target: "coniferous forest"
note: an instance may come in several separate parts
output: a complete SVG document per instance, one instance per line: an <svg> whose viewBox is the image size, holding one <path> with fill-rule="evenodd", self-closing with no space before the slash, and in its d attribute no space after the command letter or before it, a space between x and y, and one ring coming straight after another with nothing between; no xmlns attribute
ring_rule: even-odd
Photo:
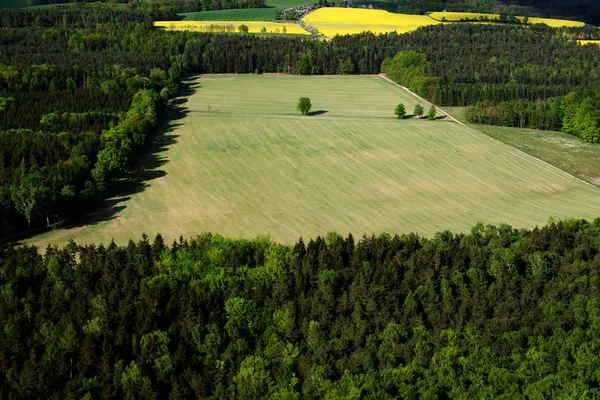
<svg viewBox="0 0 600 400"><path fill-rule="evenodd" d="M459 398L598 398L600 388L600 218L592 222L567 221L532 230L476 225L467 236L443 232L428 240L414 235L353 238L333 235L290 246L279 245L261 237L255 240L232 240L208 234L166 245L160 236L119 247L115 245L78 247L74 242L60 250L49 248L43 256L34 247L6 248L0 252L0 366L0 392L3 398L145 398L326 399Z"/></svg>

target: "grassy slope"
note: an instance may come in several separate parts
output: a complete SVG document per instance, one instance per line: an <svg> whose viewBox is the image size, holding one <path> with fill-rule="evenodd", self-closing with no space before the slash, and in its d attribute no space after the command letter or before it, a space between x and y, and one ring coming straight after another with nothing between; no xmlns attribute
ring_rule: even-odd
<svg viewBox="0 0 600 400"><path fill-rule="evenodd" d="M600 185L600 144L588 143L572 135L557 132L483 125L470 125L475 129L485 134L555 166L587 181ZM465 107L445 107L443 109L462 122L466 124Z"/></svg>
<svg viewBox="0 0 600 400"><path fill-rule="evenodd" d="M471 129L446 120L396 120L391 115L396 104L403 101L411 111L417 99L377 77L350 77L244 76L202 76L196 84L198 90L183 105L189 113L185 118L172 122L163 137L157 167L144 172L155 178L146 182L145 191L110 200L117 213L104 221L68 230L57 230L34 238L29 242L44 246L49 242L65 243L71 237L80 242L107 242L111 236L121 243L144 232L152 235L160 231L169 241L182 234L187 237L207 230L233 236L253 237L258 234L270 234L278 240L289 242L333 231L357 234L417 231L428 236L441 229L465 231L477 222L496 223L506 222L519 227L545 223L550 218L584 217L591 218L600 215L600 190ZM310 96L317 116L301 117L294 110L299 96ZM213 112L206 113L209 103Z"/></svg>
<svg viewBox="0 0 600 400"><path fill-rule="evenodd" d="M183 20L206 21L271 21L275 19L277 12L275 8L260 8L258 9L246 9L224 10L200 12L186 13L178 14L184 17Z"/></svg>
<svg viewBox="0 0 600 400"><path fill-rule="evenodd" d="M489 136L543 160L559 168L600 186L600 144L588 143L574 136L563 133L525 129L479 125L474 126L474 128Z"/></svg>

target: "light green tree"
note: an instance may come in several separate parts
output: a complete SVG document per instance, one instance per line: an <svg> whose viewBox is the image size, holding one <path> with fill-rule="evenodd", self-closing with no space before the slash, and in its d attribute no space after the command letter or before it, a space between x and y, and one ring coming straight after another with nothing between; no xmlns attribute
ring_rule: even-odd
<svg viewBox="0 0 600 400"><path fill-rule="evenodd" d="M11 186L11 198L16 209L25 216L28 224L28 230L31 226L31 219L41 213L46 203L49 191L45 184L44 179L40 172L36 170L23 176L18 184Z"/></svg>
<svg viewBox="0 0 600 400"><path fill-rule="evenodd" d="M272 387L274 383L268 368L268 362L261 357L255 356L250 356L243 360L240 366L239 373L233 379L236 392L236 398L241 399L254 399L263 398L269 391Z"/></svg>

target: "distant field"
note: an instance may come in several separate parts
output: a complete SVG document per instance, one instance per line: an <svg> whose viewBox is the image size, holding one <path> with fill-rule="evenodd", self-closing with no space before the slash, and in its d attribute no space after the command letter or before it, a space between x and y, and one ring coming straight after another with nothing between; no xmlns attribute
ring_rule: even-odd
<svg viewBox="0 0 600 400"><path fill-rule="evenodd" d="M207 11L188 13L183 13L179 14L184 20L205 21L274 21L278 12L288 8L300 6L313 3L311 1L301 0L266 0L267 8L249 9L219 10L215 11Z"/></svg>
<svg viewBox="0 0 600 400"><path fill-rule="evenodd" d="M233 236L253 237L259 234L269 234L278 240L292 244L301 236L308 238L334 231L357 235L416 231L427 236L441 229L466 232L478 221L495 224L505 222L517 227L532 227L553 218L583 217L590 219L600 215L600 190L472 129L447 120L397 120L391 115L395 105L402 101L410 112L418 100L407 92L377 76L306 77L283 75L207 75L190 82L195 93L181 100L187 116L170 123L156 147L159 151L143 174L148 176L144 190L110 199L110 212L100 212L102 218L69 230L55 230L28 241L42 247L49 243L64 243L71 237L82 243L116 241L120 244L145 232L152 235L160 231L168 242L182 234L187 237L207 231ZM312 98L314 116L301 117L294 109L300 95Z"/></svg>
<svg viewBox="0 0 600 400"><path fill-rule="evenodd" d="M273 7L279 10L283 10L289 8L296 7L309 4L316 4L318 1L296 0L266 0L266 5L269 7Z"/></svg>
<svg viewBox="0 0 600 400"><path fill-rule="evenodd" d="M276 8L259 8L255 9L245 9L223 10L199 12L187 13L178 14L184 17L183 20L186 21L190 20L195 21L270 21L275 20L277 13Z"/></svg>
<svg viewBox="0 0 600 400"><path fill-rule="evenodd" d="M417 29L422 26L439 24L439 22L423 15L416 15L389 13L383 10L377 10L353 8L321 8L303 18L303 22L318 29L323 35L331 37L336 35L353 34L368 31L375 33L383 33L395 31L399 33L406 33Z"/></svg>
<svg viewBox="0 0 600 400"><path fill-rule="evenodd" d="M452 12L435 12L428 15L396 14L384 10L353 8L325 7L317 10L305 16L302 20L305 24L315 28L324 36L331 37L337 35L354 34L369 31L376 34L381 33L393 32L404 33L413 31L423 26L441 24L444 16L448 22L456 22L462 19L476 19L482 16L486 16L491 20L499 18L499 14L464 13ZM189 20L197 20L207 24L216 23L237 25L242 21L248 25L248 21L255 21L250 32L258 32L263 27L256 21L270 21L275 18L276 12L274 8L268 9L240 10L229 10L181 14L185 21L177 22L157 22L157 26L164 24L172 25L179 29L193 30L204 29L204 25L191 26L184 23ZM584 26L583 22L554 19L528 18L530 23L544 23L552 27L571 26ZM288 28L288 33L306 33L302 28L298 26L301 31L291 32Z"/></svg>
<svg viewBox="0 0 600 400"><path fill-rule="evenodd" d="M246 25L251 33L261 33L264 27L266 33L283 33L301 35L309 35L309 32L305 31L301 26L294 22L273 22L251 21L155 21L154 26L168 30L180 31L182 30L204 32L238 32L241 25Z"/></svg>
<svg viewBox="0 0 600 400"><path fill-rule="evenodd" d="M600 45L600 40L578 40L578 43L582 45L591 44Z"/></svg>
<svg viewBox="0 0 600 400"><path fill-rule="evenodd" d="M499 19L501 15L497 14L474 13L460 12L434 12L429 14L430 17L440 22L444 18L449 22L458 21L465 19L478 19L481 17L486 17L490 20ZM552 27L581 27L585 25L584 22L556 19L530 17L528 22L532 24L543 23ZM524 17L517 17L522 20Z"/></svg>

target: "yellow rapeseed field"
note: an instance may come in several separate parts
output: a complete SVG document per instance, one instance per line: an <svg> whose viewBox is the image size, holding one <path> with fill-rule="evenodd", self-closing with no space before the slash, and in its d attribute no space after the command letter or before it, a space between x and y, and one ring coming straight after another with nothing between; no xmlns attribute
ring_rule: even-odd
<svg viewBox="0 0 600 400"><path fill-rule="evenodd" d="M163 28L167 30L172 30L183 31L181 30L204 32L239 32L239 25L247 25L248 31L256 34L262 32L271 33L304 34L308 35L310 34L295 22L282 23L255 21L155 21L154 26Z"/></svg>
<svg viewBox="0 0 600 400"><path fill-rule="evenodd" d="M499 14L472 13L462 12L434 12L429 14L430 17L436 20L440 21L445 17L447 21L451 22L454 21L459 21L462 19L478 19L481 17L486 17L491 20L500 18ZM539 18L529 17L529 24L543 23L552 27L581 27L585 25L585 23L578 21L565 20L557 19ZM517 18L523 19L523 17L519 17Z"/></svg>
<svg viewBox="0 0 600 400"><path fill-rule="evenodd" d="M578 40L578 43L582 45L591 44L600 45L600 40Z"/></svg>
<svg viewBox="0 0 600 400"><path fill-rule="evenodd" d="M352 34L370 31L377 34L395 31L399 33L404 33L412 31L422 26L433 25L441 23L423 15L394 14L383 10L377 10L354 8L339 8L321 8L307 15L302 21L306 24L315 28L322 34L329 37L339 34Z"/></svg>

